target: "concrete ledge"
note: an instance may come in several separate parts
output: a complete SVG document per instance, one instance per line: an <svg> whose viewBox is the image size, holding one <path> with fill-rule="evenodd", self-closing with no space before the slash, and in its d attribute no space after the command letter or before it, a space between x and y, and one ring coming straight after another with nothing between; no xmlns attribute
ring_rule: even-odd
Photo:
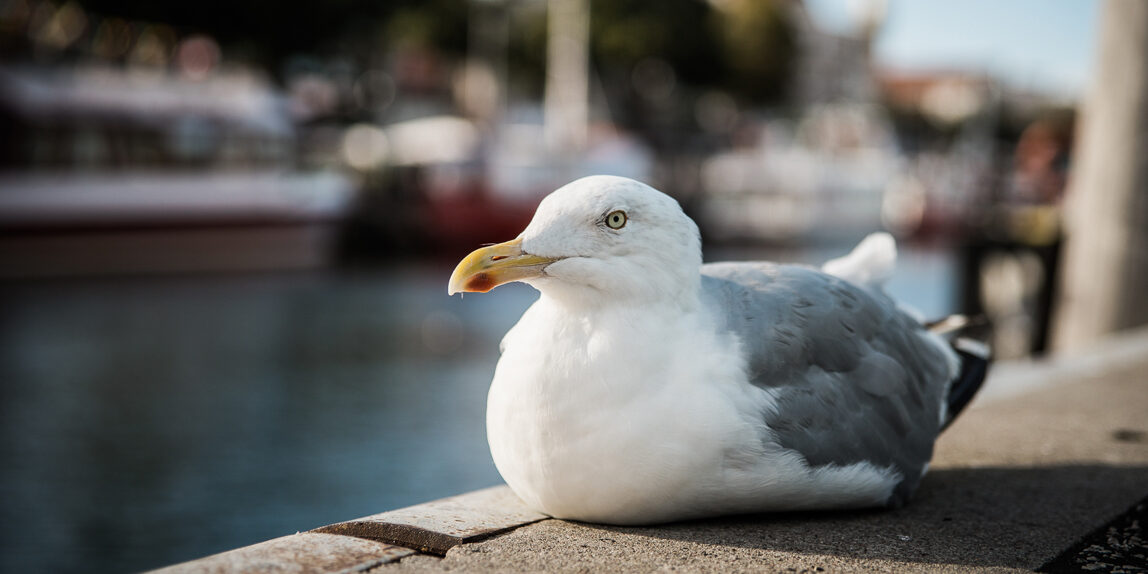
<svg viewBox="0 0 1148 574"><path fill-rule="evenodd" d="M450 549L461 544L477 542L548 517L529 509L505 486L498 486L319 528L312 531L274 539L265 542L165 568L154 572L168 574L253 572L266 573L340 573L363 572L422 552L442 556Z"/></svg>
<svg viewBox="0 0 1148 574"><path fill-rule="evenodd" d="M1061 384L1074 382L1103 375L1110 372L1126 369L1131 365L1141 364L1148 355L1148 328L1139 328L1116 335L1082 352L1035 360L1019 360L997 363L993 365L985 385L974 400L974 405L987 403L1049 388Z"/></svg>
<svg viewBox="0 0 1148 574"><path fill-rule="evenodd" d="M322 527L313 531L351 536L401 545L421 551L441 555L457 545L481 540L513 528L549 518L528 508L504 485L410 507L386 512L350 521Z"/></svg>
<svg viewBox="0 0 1148 574"><path fill-rule="evenodd" d="M157 570L156 574L204 574L240 572L281 573L342 573L363 572L416 553L409 549L362 539L325 534L309 533L300 533L279 538Z"/></svg>

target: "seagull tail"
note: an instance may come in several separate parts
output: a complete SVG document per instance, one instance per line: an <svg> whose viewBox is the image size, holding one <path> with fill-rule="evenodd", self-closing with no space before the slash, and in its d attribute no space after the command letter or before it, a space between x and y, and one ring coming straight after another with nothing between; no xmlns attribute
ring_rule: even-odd
<svg viewBox="0 0 1148 574"><path fill-rule="evenodd" d="M951 383L948 394L946 409L942 430L948 427L972 400L982 385L986 377L991 360L991 351L988 345L972 339L961 337L952 341L951 346L960 359L960 370L956 379Z"/></svg>
<svg viewBox="0 0 1148 574"><path fill-rule="evenodd" d="M847 255L828 261L822 266L822 270L826 273L868 288L880 288L894 273L897 257L896 242L889 233L879 232L868 235Z"/></svg>

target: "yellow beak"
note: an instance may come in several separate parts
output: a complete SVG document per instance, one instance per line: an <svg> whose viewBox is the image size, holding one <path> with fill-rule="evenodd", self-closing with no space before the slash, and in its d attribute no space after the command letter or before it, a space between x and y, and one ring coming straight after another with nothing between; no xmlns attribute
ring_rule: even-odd
<svg viewBox="0 0 1148 574"><path fill-rule="evenodd" d="M556 258L543 257L523 252L520 238L511 241L478 249L467 256L458 264L451 276L448 289L450 295L460 292L487 292L496 287L505 283L540 276L547 265L554 262Z"/></svg>

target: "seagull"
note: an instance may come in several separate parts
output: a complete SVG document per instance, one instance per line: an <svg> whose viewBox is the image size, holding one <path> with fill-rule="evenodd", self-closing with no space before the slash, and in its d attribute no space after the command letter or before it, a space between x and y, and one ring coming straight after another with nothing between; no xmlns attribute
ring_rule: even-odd
<svg viewBox="0 0 1148 574"><path fill-rule="evenodd" d="M620 525L652 524L723 515L779 511L901 506L911 497L926 472L938 434L969 401L985 377L989 358L984 346L952 344L892 300L881 288L895 267L896 245L889 234L872 234L847 255L817 268L761 262L703 263L699 230L673 198L642 183L621 177L590 176L561 187L544 198L527 228L514 240L477 249L460 262L450 278L448 292L486 292L506 282L525 282L541 293L503 340L487 403L487 433L492 457L505 482L528 506L556 518Z"/></svg>

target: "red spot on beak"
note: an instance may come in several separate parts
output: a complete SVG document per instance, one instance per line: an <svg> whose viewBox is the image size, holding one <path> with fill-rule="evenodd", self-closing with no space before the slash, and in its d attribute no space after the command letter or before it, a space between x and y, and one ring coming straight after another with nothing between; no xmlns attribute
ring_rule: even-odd
<svg viewBox="0 0 1148 574"><path fill-rule="evenodd" d="M483 293L488 292L496 286L495 282L487 273L483 272L475 275L466 281L465 287L468 291L481 292Z"/></svg>

